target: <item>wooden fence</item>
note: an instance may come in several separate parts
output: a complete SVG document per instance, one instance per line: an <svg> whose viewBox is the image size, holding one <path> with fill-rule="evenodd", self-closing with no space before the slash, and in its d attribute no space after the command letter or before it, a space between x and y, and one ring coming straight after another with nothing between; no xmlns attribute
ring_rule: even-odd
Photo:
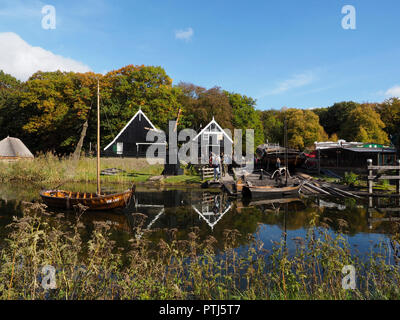
<svg viewBox="0 0 400 320"><path fill-rule="evenodd" d="M374 181L383 180L396 180L396 192L399 196L400 194L400 160L397 160L397 166L377 166L372 164L372 159L368 159L367 161L368 175L368 192L371 196L373 193L373 185ZM381 172L385 171L389 171L387 170L396 170L396 175L386 175ZM374 175L374 171L378 171L378 173Z"/></svg>
<svg viewBox="0 0 400 320"><path fill-rule="evenodd" d="M214 176L214 169L212 168L206 167L202 167L199 169L201 176L202 180L204 180L208 178L213 178Z"/></svg>

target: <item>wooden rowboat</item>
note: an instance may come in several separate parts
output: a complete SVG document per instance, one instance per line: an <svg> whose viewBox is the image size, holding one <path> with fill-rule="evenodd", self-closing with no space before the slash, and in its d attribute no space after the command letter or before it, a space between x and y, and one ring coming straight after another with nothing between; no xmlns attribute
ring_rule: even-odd
<svg viewBox="0 0 400 320"><path fill-rule="evenodd" d="M74 205L80 204L87 207L90 211L99 210L110 210L125 207L128 203L133 194L133 190L131 189L120 193L102 195L98 195L95 193L86 193L72 192L60 190L50 190L42 191L40 194L45 204L52 208L67 209L67 210L72 209Z"/></svg>
<svg viewBox="0 0 400 320"><path fill-rule="evenodd" d="M253 198L251 199L260 198L280 198L288 196L292 196L298 194L302 185L285 186L281 187L271 186L253 186L249 184L242 187L242 194L244 198Z"/></svg>

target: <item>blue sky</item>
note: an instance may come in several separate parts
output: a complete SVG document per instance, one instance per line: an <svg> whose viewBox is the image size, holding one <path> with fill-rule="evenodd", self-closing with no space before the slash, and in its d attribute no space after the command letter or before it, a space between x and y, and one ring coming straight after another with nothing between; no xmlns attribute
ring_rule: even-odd
<svg viewBox="0 0 400 320"><path fill-rule="evenodd" d="M257 99L257 108L262 109L289 107L309 108L329 106L335 102L346 100L365 102L381 101L391 96L400 96L400 45L398 41L400 2L396 0L336 0L226 1L222 0L206 1L174 1L170 0L148 1L99 0L39 1L0 0L0 65L0 69L25 79L30 68L53 69L57 68L81 71L90 70L103 73L130 64L161 65L173 79L175 84L181 81L189 82L206 87L219 86L227 90L241 93ZM341 22L344 16L341 12L343 5L353 5L356 10L356 30L343 30ZM56 10L56 29L46 30L42 28L42 9L43 5L53 5Z"/></svg>

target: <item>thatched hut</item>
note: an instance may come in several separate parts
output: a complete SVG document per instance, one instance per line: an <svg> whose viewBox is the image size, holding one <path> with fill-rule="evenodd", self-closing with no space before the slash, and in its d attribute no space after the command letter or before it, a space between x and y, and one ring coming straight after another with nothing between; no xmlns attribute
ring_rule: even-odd
<svg viewBox="0 0 400 320"><path fill-rule="evenodd" d="M33 155L20 139L11 137L8 137L0 141L0 160L10 160L29 159L33 159L34 157Z"/></svg>

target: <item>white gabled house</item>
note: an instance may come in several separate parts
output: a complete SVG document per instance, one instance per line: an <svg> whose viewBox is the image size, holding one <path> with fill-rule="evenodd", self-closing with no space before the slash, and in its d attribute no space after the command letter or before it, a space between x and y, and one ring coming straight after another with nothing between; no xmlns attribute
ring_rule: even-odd
<svg viewBox="0 0 400 320"><path fill-rule="evenodd" d="M233 141L231 137L227 134L215 120L213 116L212 121L208 124L194 137L192 141L198 143L199 153L200 157L207 160L212 151L216 154L219 154L223 152L232 152ZM230 150L224 150L227 145Z"/></svg>

